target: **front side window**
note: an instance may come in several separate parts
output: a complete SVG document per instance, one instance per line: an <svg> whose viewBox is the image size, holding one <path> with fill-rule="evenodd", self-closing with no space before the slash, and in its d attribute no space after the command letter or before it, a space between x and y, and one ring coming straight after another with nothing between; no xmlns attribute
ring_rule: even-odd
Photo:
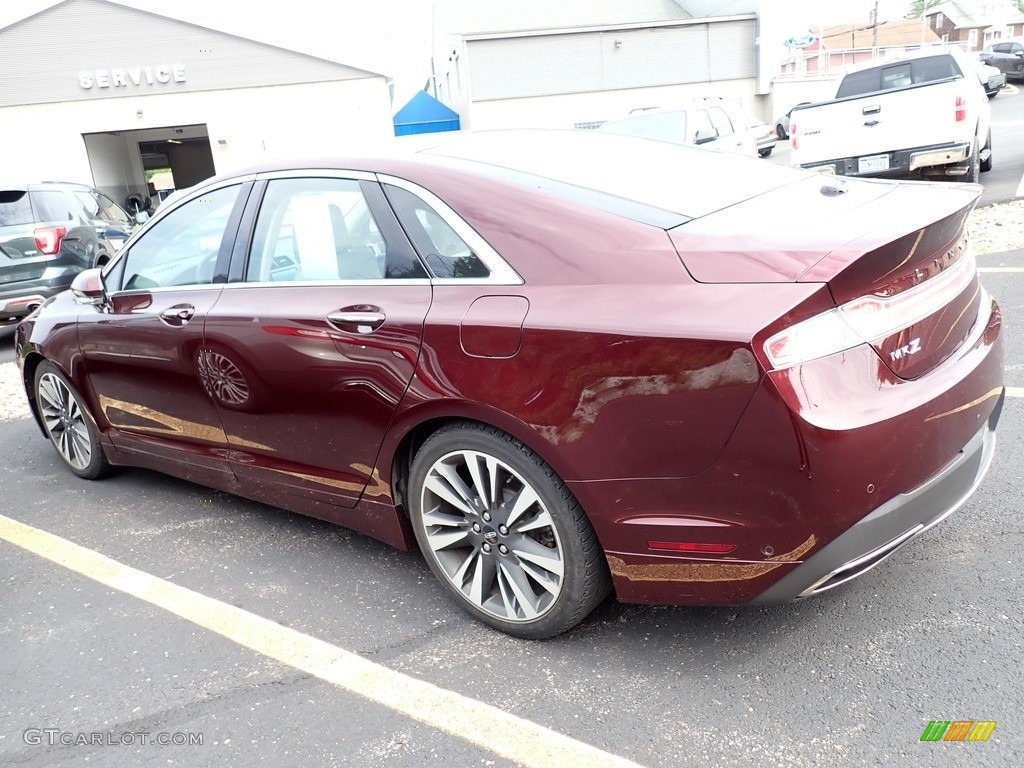
<svg viewBox="0 0 1024 768"><path fill-rule="evenodd" d="M715 130L707 110L701 109L693 112L691 125L692 129L692 137L695 141L698 134L702 133L706 135L715 133Z"/></svg>
<svg viewBox="0 0 1024 768"><path fill-rule="evenodd" d="M735 132L733 126L725 110L719 107L711 107L708 111L710 118L715 129L718 133L720 137L732 135Z"/></svg>
<svg viewBox="0 0 1024 768"><path fill-rule="evenodd" d="M132 246L124 259L122 290L146 290L162 287L211 284L213 280L217 259L222 247L229 220L240 191L240 185L232 185L211 191L180 206L158 221Z"/></svg>
<svg viewBox="0 0 1024 768"><path fill-rule="evenodd" d="M378 280L388 278L426 278L426 273L413 256L389 244L371 210L362 183L351 179L321 178L272 179L268 184L256 222L245 278L249 282L331 281L346 280Z"/></svg>
<svg viewBox="0 0 1024 768"><path fill-rule="evenodd" d="M479 257L458 233L429 205L413 193L399 187L387 186L388 196L412 240L435 277L442 278L487 278L491 272Z"/></svg>

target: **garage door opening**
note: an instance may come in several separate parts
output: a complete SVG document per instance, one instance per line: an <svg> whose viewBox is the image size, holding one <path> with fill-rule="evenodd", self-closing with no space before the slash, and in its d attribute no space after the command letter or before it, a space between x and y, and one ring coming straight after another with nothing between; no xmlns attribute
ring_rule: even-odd
<svg viewBox="0 0 1024 768"><path fill-rule="evenodd" d="M149 129L83 134L95 186L133 213L144 209L152 213L172 191L195 185L216 173L206 124L198 124Z"/></svg>

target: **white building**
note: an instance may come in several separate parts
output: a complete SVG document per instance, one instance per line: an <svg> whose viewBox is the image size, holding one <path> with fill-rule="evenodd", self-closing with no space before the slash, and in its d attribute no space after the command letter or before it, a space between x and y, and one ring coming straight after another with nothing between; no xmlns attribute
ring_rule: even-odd
<svg viewBox="0 0 1024 768"><path fill-rule="evenodd" d="M464 127L472 129L587 126L643 107L666 106L701 96L719 96L742 105L747 112L769 114L767 99L788 30L780 16L762 17L762 0L643 0L520 0L514 4L496 0L436 0L434 26L434 75L438 96L461 113ZM762 48L760 41L766 33L778 44Z"/></svg>
<svg viewBox="0 0 1024 768"><path fill-rule="evenodd" d="M170 167L176 187L189 186L204 178L285 154L338 154L362 142L378 142L392 133L389 81L383 74L265 44L103 0L68 0L0 30L0 170L4 179L23 181L54 179L91 183L120 201L130 192L147 192L145 171Z"/></svg>

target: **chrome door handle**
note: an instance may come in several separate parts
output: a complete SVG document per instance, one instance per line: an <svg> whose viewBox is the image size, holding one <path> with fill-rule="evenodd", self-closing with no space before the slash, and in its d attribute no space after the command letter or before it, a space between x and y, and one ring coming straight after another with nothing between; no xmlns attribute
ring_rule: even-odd
<svg viewBox="0 0 1024 768"><path fill-rule="evenodd" d="M380 327L384 322L387 316L377 308L364 310L342 310L327 314L327 321L341 330L363 334L368 334Z"/></svg>
<svg viewBox="0 0 1024 768"><path fill-rule="evenodd" d="M188 323L195 314L195 310L194 306L188 305L178 305L162 310L159 314L160 318L165 322L172 325L183 325Z"/></svg>

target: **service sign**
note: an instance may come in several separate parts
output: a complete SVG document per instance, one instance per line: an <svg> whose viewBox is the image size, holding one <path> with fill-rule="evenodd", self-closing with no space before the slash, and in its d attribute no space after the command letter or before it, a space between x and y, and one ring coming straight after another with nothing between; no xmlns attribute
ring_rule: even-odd
<svg viewBox="0 0 1024 768"><path fill-rule="evenodd" d="M182 83L186 81L185 65L142 66L84 71L80 73L78 79L80 87L85 90L127 88L148 88L170 83Z"/></svg>

